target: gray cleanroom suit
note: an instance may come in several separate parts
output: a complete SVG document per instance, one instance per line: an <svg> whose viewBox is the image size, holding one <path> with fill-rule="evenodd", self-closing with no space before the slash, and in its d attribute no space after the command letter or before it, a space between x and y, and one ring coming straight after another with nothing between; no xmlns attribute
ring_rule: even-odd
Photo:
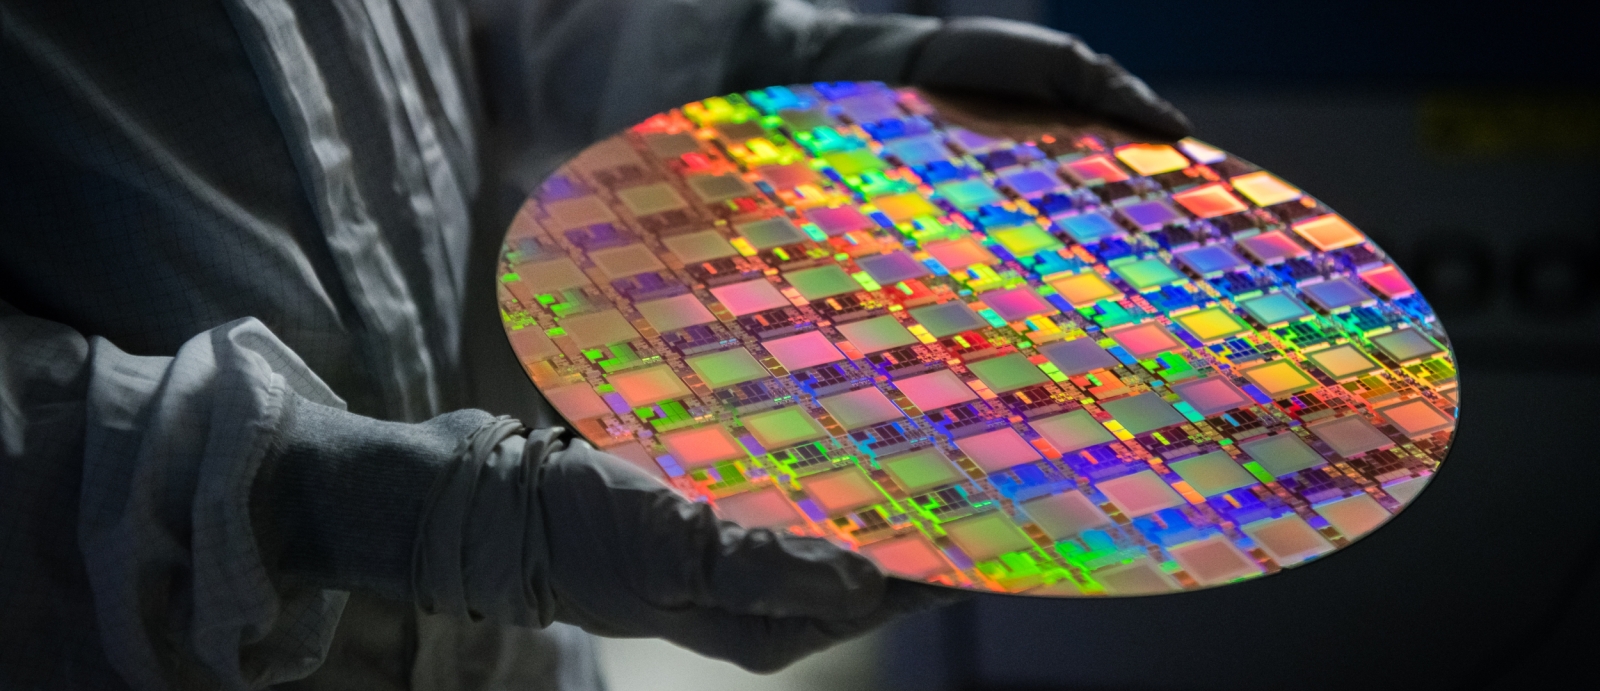
<svg viewBox="0 0 1600 691"><path fill-rule="evenodd" d="M790 0L172 0L146 2L0 0L0 657L0 688L592 688L599 685L588 635L655 636L758 670L773 668L941 597L935 590L885 579L867 560L821 541L735 527L561 430L514 367L492 308L491 262L518 192L586 144L661 109L731 90L815 80L866 79L993 91L1092 110L1177 135L1183 118L1108 60L1065 35L1011 22L853 16ZM465 405L517 415L523 425Z"/></svg>

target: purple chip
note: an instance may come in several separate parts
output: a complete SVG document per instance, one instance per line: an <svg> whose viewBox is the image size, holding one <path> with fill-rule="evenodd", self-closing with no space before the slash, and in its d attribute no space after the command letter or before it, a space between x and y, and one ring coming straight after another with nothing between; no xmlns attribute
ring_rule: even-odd
<svg viewBox="0 0 1600 691"><path fill-rule="evenodd" d="M805 215L829 236L838 236L852 231L872 228L877 225L854 207L850 206L829 208L819 208L807 210Z"/></svg>
<svg viewBox="0 0 1600 691"><path fill-rule="evenodd" d="M903 281L928 275L931 273L929 269L904 251L895 251L890 253L861 257L856 260L857 265L881 285L887 286Z"/></svg>
<svg viewBox="0 0 1600 691"><path fill-rule="evenodd" d="M1143 230L1148 231L1156 230L1168 224L1180 220L1181 216L1162 200L1153 200L1129 205L1119 209L1124 217Z"/></svg>

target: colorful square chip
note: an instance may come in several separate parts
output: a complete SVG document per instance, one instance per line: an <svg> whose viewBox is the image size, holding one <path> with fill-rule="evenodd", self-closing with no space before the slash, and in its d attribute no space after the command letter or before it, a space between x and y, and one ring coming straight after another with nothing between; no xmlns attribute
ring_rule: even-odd
<svg viewBox="0 0 1600 691"><path fill-rule="evenodd" d="M1091 576L1110 594L1126 596L1159 594L1178 590L1182 588L1173 577L1165 573L1155 561L1145 556L1140 556L1129 562L1106 567L1093 572Z"/></svg>
<svg viewBox="0 0 1600 691"><path fill-rule="evenodd" d="M965 180L938 184L934 185L937 194L958 208L965 210L972 210L984 205L995 204L1004 200L1003 196L997 192L982 178L972 178Z"/></svg>
<svg viewBox="0 0 1600 691"><path fill-rule="evenodd" d="M709 292L734 316L738 316L787 307L791 304L772 283L762 278L750 281L709 288Z"/></svg>
<svg viewBox="0 0 1600 691"><path fill-rule="evenodd" d="M1169 331L1157 322L1147 322L1142 324L1119 327L1107 331L1106 335L1110 337L1136 359L1143 360L1149 359L1161 353L1183 348L1183 344L1171 335Z"/></svg>
<svg viewBox="0 0 1600 691"><path fill-rule="evenodd" d="M1173 547L1167 550L1184 570L1200 584L1206 586L1219 585L1243 578L1256 576L1262 574L1262 567L1255 561L1232 544L1226 535L1217 535Z"/></svg>
<svg viewBox="0 0 1600 691"><path fill-rule="evenodd" d="M1176 315L1173 319L1202 342L1209 343L1219 342L1244 332L1251 331L1250 327L1228 310L1221 307L1212 307L1202 310Z"/></svg>
<svg viewBox="0 0 1600 691"><path fill-rule="evenodd" d="M1141 292L1183 280L1182 276L1171 268L1166 262L1158 258L1149 258L1123 263L1112 267L1112 271L1128 285Z"/></svg>
<svg viewBox="0 0 1600 691"><path fill-rule="evenodd" d="M735 230L757 250L763 250L807 241L809 239L787 216L779 216L757 221L734 224Z"/></svg>
<svg viewBox="0 0 1600 691"><path fill-rule="evenodd" d="M863 287L840 267L835 264L827 264L822 266L783 273L783 278L805 298L810 301L816 301L837 295L861 291Z"/></svg>
<svg viewBox="0 0 1600 691"><path fill-rule="evenodd" d="M670 184L663 182L623 189L616 192L618 198L634 216L646 216L688 208L688 204Z"/></svg>
<svg viewBox="0 0 1600 691"><path fill-rule="evenodd" d="M846 358L826 336L818 331L810 331L799 335L764 341L762 345L784 368L793 371L838 361Z"/></svg>
<svg viewBox="0 0 1600 691"><path fill-rule="evenodd" d="M1134 518L1165 509L1185 505L1186 501L1154 471L1146 470L1112 479L1099 481L1094 485L1125 517Z"/></svg>
<svg viewBox="0 0 1600 691"><path fill-rule="evenodd" d="M1307 353L1306 358L1331 378L1337 380L1345 380L1369 373L1379 368L1379 364L1354 345L1344 344L1325 349Z"/></svg>
<svg viewBox="0 0 1600 691"><path fill-rule="evenodd" d="M1225 376L1215 375L1208 377L1173 383L1170 388L1202 416L1209 417L1255 403Z"/></svg>
<svg viewBox="0 0 1600 691"><path fill-rule="evenodd" d="M1128 433L1137 435L1188 422L1185 418L1180 414L1157 393L1149 392L1138 395L1102 402L1101 407L1126 429Z"/></svg>
<svg viewBox="0 0 1600 691"><path fill-rule="evenodd" d="M687 184L703 202L710 204L743 197L755 196L757 191L737 173L725 173L717 175L688 176L684 179Z"/></svg>
<svg viewBox="0 0 1600 691"><path fill-rule="evenodd" d="M1235 190L1261 208L1299 199L1303 196L1303 192L1272 174L1264 170L1231 178L1229 182Z"/></svg>
<svg viewBox="0 0 1600 691"><path fill-rule="evenodd" d="M1230 192L1223 183L1212 183L1173 194L1171 198L1199 218L1211 218L1246 211L1250 208Z"/></svg>
<svg viewBox="0 0 1600 691"><path fill-rule="evenodd" d="M1058 341L1038 346L1038 352L1046 357L1064 376L1073 376L1116 366L1121 363L1103 349L1091 338L1084 337L1069 341Z"/></svg>
<svg viewBox="0 0 1600 691"><path fill-rule="evenodd" d="M886 143L885 148L907 166L920 166L937 161L946 160L952 156L951 152L944 147L942 137L934 134L899 139Z"/></svg>
<svg viewBox="0 0 1600 691"><path fill-rule="evenodd" d="M1049 537L1058 541L1074 536L1083 531L1109 525L1113 522L1100 508L1076 489L1070 489L1058 494L1049 495L1021 502L1018 508Z"/></svg>
<svg viewBox="0 0 1600 691"><path fill-rule="evenodd" d="M1387 521L1392 516L1380 504L1369 495L1364 492L1322 504L1314 505L1313 510L1325 519L1347 539L1353 540L1372 531Z"/></svg>
<svg viewBox="0 0 1600 691"><path fill-rule="evenodd" d="M665 433L660 436L662 444L680 466L688 471L714 465L719 462L749 457L747 450L735 440L725 428L716 424L708 426Z"/></svg>
<svg viewBox="0 0 1600 691"><path fill-rule="evenodd" d="M519 278L535 295L553 294L565 290L579 288L592 284L587 275L570 259L564 257L556 260L522 264L516 267Z"/></svg>
<svg viewBox="0 0 1600 691"><path fill-rule="evenodd" d="M1040 453L1011 427L1003 427L996 430L955 440L956 446L975 463L987 473L998 473L1018 465L1042 460Z"/></svg>
<svg viewBox="0 0 1600 691"><path fill-rule="evenodd" d="M1028 425L1041 435L1052 447L1064 454L1071 453L1097 445L1116 441L1116 437L1112 434L1086 410L1080 409L1062 415L1036 420L1029 421Z"/></svg>
<svg viewBox="0 0 1600 691"><path fill-rule="evenodd" d="M545 398L567 421L575 422L610 414L613 412L594 390L591 386L585 383L578 383L565 386L548 388L542 391Z"/></svg>
<svg viewBox="0 0 1600 691"><path fill-rule="evenodd" d="M806 217L826 234L831 237L836 237L853 231L877 229L877 224L853 206L842 206L827 208L813 208L805 211Z"/></svg>
<svg viewBox="0 0 1600 691"><path fill-rule="evenodd" d="M1274 361L1243 369L1241 374L1268 396L1274 399L1280 399L1318 386L1317 382L1287 358Z"/></svg>
<svg viewBox="0 0 1600 691"><path fill-rule="evenodd" d="M1040 252L1053 251L1065 247L1058 239L1037 225L1029 223L1021 226L989 230L989 236L1018 258L1028 258Z"/></svg>
<svg viewBox="0 0 1600 691"><path fill-rule="evenodd" d="M1398 299L1408 297L1416 293L1416 289L1398 268L1392 265L1384 265L1380 267L1361 272L1360 277L1368 285L1389 299Z"/></svg>
<svg viewBox="0 0 1600 691"><path fill-rule="evenodd" d="M644 139L647 146L656 157L663 159L671 159L680 157L685 154L699 152L701 149L697 139L690 133L683 133L647 135Z"/></svg>
<svg viewBox="0 0 1600 691"><path fill-rule="evenodd" d="M656 366L614 373L607 377L608 382L630 407L638 408L662 401L676 399L690 396L691 392L672 369L666 365Z"/></svg>
<svg viewBox="0 0 1600 691"><path fill-rule="evenodd" d="M715 501L715 508L720 517L750 529L763 528L776 530L804 523L804 518L779 488L769 487L758 491L735 494Z"/></svg>
<svg viewBox="0 0 1600 691"><path fill-rule="evenodd" d="M1127 232L1114 221L1101 213L1092 211L1056 219L1057 224L1071 237L1079 243L1088 244L1098 242L1107 238L1125 236Z"/></svg>
<svg viewBox="0 0 1600 691"><path fill-rule="evenodd" d="M574 344L581 349L590 349L634 340L640 337L629 321L617 310L613 309L594 313L565 317L558 322L572 339Z"/></svg>
<svg viewBox="0 0 1600 691"><path fill-rule="evenodd" d="M797 405L761 413L743 416L741 423L760 445L769 451L786 448L805 442L828 437L827 433L810 413Z"/></svg>
<svg viewBox="0 0 1600 691"><path fill-rule="evenodd" d="M872 202L883 214L895 222L905 222L920 217L935 217L942 216L944 212L917 193L903 193L874 198Z"/></svg>
<svg viewBox="0 0 1600 691"><path fill-rule="evenodd" d="M957 299L944 303L912 309L909 314L934 338L942 338L963 332L985 328L989 325L983 320L964 303Z"/></svg>
<svg viewBox="0 0 1600 691"><path fill-rule="evenodd" d="M818 402L845 430L853 430L903 418L903 412L879 390L873 386L846 393L819 398Z"/></svg>
<svg viewBox="0 0 1600 691"><path fill-rule="evenodd" d="M918 342L915 336L909 331L892 315L884 315L860 321L835 325L839 332L862 353L869 354L888 349L912 345Z"/></svg>
<svg viewBox="0 0 1600 691"><path fill-rule="evenodd" d="M1002 183L1024 197L1032 197L1042 194L1054 192L1064 189L1061 180L1045 170L1033 169L1018 170L999 174Z"/></svg>
<svg viewBox="0 0 1600 691"><path fill-rule="evenodd" d="M930 275L932 271L905 252L898 249L889 253L863 256L856 259L857 265L869 275L874 281L883 286L890 286L905 281Z"/></svg>
<svg viewBox="0 0 1600 691"><path fill-rule="evenodd" d="M1272 265L1281 263L1287 260L1303 257L1309 254L1308 250L1280 231L1274 230L1237 240L1237 246L1261 265Z"/></svg>
<svg viewBox="0 0 1600 691"><path fill-rule="evenodd" d="M1169 467L1198 493L1203 496L1210 497L1244 487L1256 484L1256 479L1226 453L1221 451L1215 451L1180 461L1169 462Z"/></svg>
<svg viewBox="0 0 1600 691"><path fill-rule="evenodd" d="M936 448L929 447L903 454L881 459L880 464L895 482L910 495L920 494L931 490L960 482L966 479L953 463Z"/></svg>
<svg viewBox="0 0 1600 691"><path fill-rule="evenodd" d="M1311 316L1311 312L1299 301L1287 294L1279 292L1266 294L1258 297L1243 300L1238 303L1255 322L1267 327L1274 327Z"/></svg>
<svg viewBox="0 0 1600 691"><path fill-rule="evenodd" d="M1292 229L1313 246L1324 252L1360 244L1367 239L1343 218L1335 214L1328 214L1292 224Z"/></svg>
<svg viewBox="0 0 1600 691"><path fill-rule="evenodd" d="M1290 513L1278 518L1259 521L1241 526L1241 530L1246 534L1281 566L1289 566L1335 550L1333 546L1314 529L1297 515Z"/></svg>
<svg viewBox="0 0 1600 691"><path fill-rule="evenodd" d="M1279 477L1325 464L1327 460L1310 447L1293 432L1283 432L1272 436L1247 440L1239 443L1239 447L1256 463L1269 474L1275 477Z"/></svg>
<svg viewBox="0 0 1600 691"><path fill-rule="evenodd" d="M819 177L806 161L799 161L791 164L761 166L756 169L758 174L776 190L788 190L802 185L815 184L820 181Z"/></svg>
<svg viewBox="0 0 1600 691"><path fill-rule="evenodd" d="M977 399L977 394L960 379L955 373L949 370L941 370L930 374L895 380L894 385L912 404L925 413L934 410Z"/></svg>
<svg viewBox="0 0 1600 691"><path fill-rule="evenodd" d="M1394 442L1358 413L1331 419L1324 419L1312 424L1307 425L1307 429L1328 445L1341 456L1349 458L1372 451L1394 446Z"/></svg>
<svg viewBox="0 0 1600 691"><path fill-rule="evenodd" d="M1116 157L1140 175L1149 176L1185 169L1190 165L1189 160L1173 147L1162 144L1135 143L1118 147L1113 151Z"/></svg>
<svg viewBox="0 0 1600 691"><path fill-rule="evenodd" d="M1406 436L1413 439L1423 438L1438 432L1450 430L1455 426L1455 419L1437 408L1425 399L1418 398L1398 404L1379 409L1378 414Z"/></svg>
<svg viewBox="0 0 1600 691"><path fill-rule="evenodd" d="M1024 285L1015 288L988 292L982 296L985 304L1007 322L1016 322L1033 316L1055 314L1058 310L1038 295L1032 287Z"/></svg>
<svg viewBox="0 0 1600 691"><path fill-rule="evenodd" d="M999 394L1030 386L1044 384L1050 381L1049 377L1021 353L1012 353L979 361L968 363L968 367L992 392Z"/></svg>
<svg viewBox="0 0 1600 691"><path fill-rule="evenodd" d="M684 360L708 387L716 389L772 376L745 348L734 348L725 351L689 356Z"/></svg>
<svg viewBox="0 0 1600 691"><path fill-rule="evenodd" d="M1184 218L1164 201L1158 199L1130 204L1119 208L1118 212L1131 223L1142 230L1147 231L1158 230L1167 225L1181 221Z"/></svg>
<svg viewBox="0 0 1600 691"><path fill-rule="evenodd" d="M863 470L855 466L844 469L820 473L801 478L800 483L805 493L829 516L839 516L869 506L883 502L886 498Z"/></svg>
<svg viewBox="0 0 1600 691"><path fill-rule="evenodd" d="M549 216L547 223L551 230L558 232L603 223L615 223L618 219L605 202L594 196L586 196L545 203L543 208Z"/></svg>
<svg viewBox="0 0 1600 691"><path fill-rule="evenodd" d="M1398 364L1405 364L1411 361L1445 352L1433 340L1415 329L1403 328L1391 332L1371 337L1370 341L1384 354Z"/></svg>
<svg viewBox="0 0 1600 691"><path fill-rule="evenodd" d="M840 175L844 177L853 177L868 172L887 168L888 164L880 158L871 150L863 148L859 149L822 154L821 158Z"/></svg>
<svg viewBox="0 0 1600 691"><path fill-rule="evenodd" d="M1092 269L1073 275L1050 279L1047 283L1072 305L1079 308L1088 307L1102 300L1116 301L1122 299L1124 294Z"/></svg>
<svg viewBox="0 0 1600 691"><path fill-rule="evenodd" d="M969 236L954 240L929 243L923 249L950 272L959 272L974 264L997 265L1002 262L977 241Z"/></svg>
<svg viewBox="0 0 1600 691"><path fill-rule="evenodd" d="M1033 549L1035 544L1003 512L995 511L952 521L941 526L951 540L974 562L987 561L1008 553Z"/></svg>
<svg viewBox="0 0 1600 691"><path fill-rule="evenodd" d="M1218 276L1228 272L1241 270L1250 266L1226 247L1221 245L1208 245L1174 252L1174 257L1185 268L1198 277L1207 278Z"/></svg>
<svg viewBox="0 0 1600 691"><path fill-rule="evenodd" d="M921 580L953 571L954 567L948 561L940 550L920 534L910 534L866 545L860 548L861 553L883 568L888 573L902 578Z"/></svg>
<svg viewBox="0 0 1600 691"><path fill-rule="evenodd" d="M705 230L697 232L662 238L662 243L686 265L691 265L729 257L738 256L738 251L715 230Z"/></svg>
<svg viewBox="0 0 1600 691"><path fill-rule="evenodd" d="M1331 313L1347 310L1354 307L1369 305L1376 302L1376 298L1362 287L1348 278L1340 276L1324 281L1307 285L1301 287L1302 294L1321 310Z"/></svg>
<svg viewBox="0 0 1600 691"><path fill-rule="evenodd" d="M589 257L610 280L622 279L642 273L658 271L666 268L656 257L653 251L641 243L626 246L589 252Z"/></svg>
<svg viewBox="0 0 1600 691"><path fill-rule="evenodd" d="M1130 175L1108 155L1098 154L1063 163L1063 166L1068 175L1081 184L1088 185L1121 182L1129 179Z"/></svg>
<svg viewBox="0 0 1600 691"><path fill-rule="evenodd" d="M688 293L674 297L638 303L634 306L647 322L659 333L666 333L697 325L713 322L717 320L693 293Z"/></svg>

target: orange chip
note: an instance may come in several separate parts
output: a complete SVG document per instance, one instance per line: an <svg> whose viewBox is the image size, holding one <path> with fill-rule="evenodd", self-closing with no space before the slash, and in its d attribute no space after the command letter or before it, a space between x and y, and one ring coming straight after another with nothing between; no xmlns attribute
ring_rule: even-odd
<svg viewBox="0 0 1600 691"><path fill-rule="evenodd" d="M1265 170L1236 177L1229 181L1235 190L1259 206L1264 207L1298 199L1304 195L1302 191Z"/></svg>
<svg viewBox="0 0 1600 691"><path fill-rule="evenodd" d="M1366 239L1362 234L1343 218L1335 214L1330 214L1293 224L1292 229L1319 250L1328 251L1360 244Z"/></svg>
<svg viewBox="0 0 1600 691"><path fill-rule="evenodd" d="M1168 145L1139 143L1126 145L1115 149L1115 156L1139 174L1147 176L1181 170L1189 166L1189 160L1174 148Z"/></svg>
<svg viewBox="0 0 1600 691"><path fill-rule="evenodd" d="M1245 211L1249 208L1239 199L1232 194L1220 183L1213 183L1171 195L1173 199L1200 218L1209 218Z"/></svg>
<svg viewBox="0 0 1600 691"><path fill-rule="evenodd" d="M1050 286L1075 307L1086 307L1100 300L1116 300L1122 297L1122 293L1106 281L1102 276L1092 271L1082 273L1055 280L1049 281Z"/></svg>

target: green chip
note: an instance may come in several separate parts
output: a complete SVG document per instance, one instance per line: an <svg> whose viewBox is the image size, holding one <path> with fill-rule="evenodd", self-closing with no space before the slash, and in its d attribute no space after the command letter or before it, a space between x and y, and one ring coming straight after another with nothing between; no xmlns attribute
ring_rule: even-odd
<svg viewBox="0 0 1600 691"><path fill-rule="evenodd" d="M1283 293L1272 293L1240 301L1239 305L1257 322L1265 326L1276 326L1292 320L1300 319L1312 314L1306 307L1293 297Z"/></svg>
<svg viewBox="0 0 1600 691"><path fill-rule="evenodd" d="M773 411L745 416L742 420L742 424L757 441L769 451L789 447L803 442L827 437L827 433L809 413L800 407L787 407Z"/></svg>
<svg viewBox="0 0 1600 691"><path fill-rule="evenodd" d="M985 328L988 324L964 303L957 300L910 310L911 316L933 336L939 338L967 331Z"/></svg>
<svg viewBox="0 0 1600 691"><path fill-rule="evenodd" d="M810 239L786 216L779 216L755 222L736 224L734 228L758 250L799 243Z"/></svg>
<svg viewBox="0 0 1600 691"><path fill-rule="evenodd" d="M1215 451L1192 458L1169 463L1169 467L1202 496L1209 497L1256 483L1256 479L1223 451Z"/></svg>
<svg viewBox="0 0 1600 691"><path fill-rule="evenodd" d="M1049 377L1020 353L1012 353L1006 355L971 363L967 367L996 394L1002 393L1029 386L1048 383Z"/></svg>
<svg viewBox="0 0 1600 691"><path fill-rule="evenodd" d="M1176 282L1183 278L1165 262L1157 257L1122 264L1114 267L1113 271L1123 280L1136 289L1142 291Z"/></svg>
<svg viewBox="0 0 1600 691"><path fill-rule="evenodd" d="M1156 393L1150 392L1139 395L1103 402L1100 406L1131 434L1141 434L1166 427L1186 422L1186 419Z"/></svg>
<svg viewBox="0 0 1600 691"><path fill-rule="evenodd" d="M687 357L686 361L694 372L710 387L714 389L763 378L770 376L767 370L744 348L736 348L731 350Z"/></svg>
<svg viewBox="0 0 1600 691"><path fill-rule="evenodd" d="M1275 477L1318 466L1328 462L1324 458L1300 439L1292 432L1284 432L1273 436L1242 442L1239 445L1259 466Z"/></svg>
<svg viewBox="0 0 1600 691"><path fill-rule="evenodd" d="M953 484L962 480L963 476L956 467L935 448L927 448L906 454L884 459L880 463L890 476L909 494L917 494L942 486Z"/></svg>
<svg viewBox="0 0 1600 691"><path fill-rule="evenodd" d="M841 294L861 291L862 287L841 268L833 263L825 266L784 273L783 278L808 300L814 301Z"/></svg>
<svg viewBox="0 0 1600 691"><path fill-rule="evenodd" d="M1001 202L1004 198L998 193L981 177L968 180L938 184L935 188L938 194L948 200L957 207L966 210L975 209L983 205Z"/></svg>
<svg viewBox="0 0 1600 691"><path fill-rule="evenodd" d="M991 230L989 236L1008 249L1015 256L1021 258L1030 257L1042 251L1053 251L1064 246L1059 240L1035 224L1030 224L1016 227Z"/></svg>
<svg viewBox="0 0 1600 691"><path fill-rule="evenodd" d="M918 342L915 336L908 331L893 315L883 315L878 317L845 324L835 324L840 333L863 353L870 353L914 344Z"/></svg>
<svg viewBox="0 0 1600 691"><path fill-rule="evenodd" d="M1415 329L1407 328L1372 337L1371 342L1394 361L1400 363L1443 352L1443 350L1429 338Z"/></svg>
<svg viewBox="0 0 1600 691"><path fill-rule="evenodd" d="M888 164L880 158L869 149L863 148L853 150L826 154L821 157L842 176L847 177L857 176L865 172L884 169Z"/></svg>
<svg viewBox="0 0 1600 691"><path fill-rule="evenodd" d="M1034 548L1033 541L1002 512L995 511L988 513L960 519L941 526L950 538L974 562L986 561L1008 553Z"/></svg>

